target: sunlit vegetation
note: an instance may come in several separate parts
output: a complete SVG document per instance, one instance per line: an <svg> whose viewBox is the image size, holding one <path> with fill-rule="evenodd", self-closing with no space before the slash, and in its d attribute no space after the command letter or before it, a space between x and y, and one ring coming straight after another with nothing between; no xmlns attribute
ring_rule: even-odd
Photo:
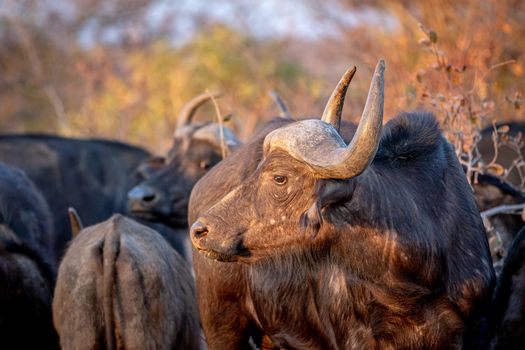
<svg viewBox="0 0 525 350"><path fill-rule="evenodd" d="M112 137L142 145L154 151L164 150L170 144L177 113L185 101L206 90L225 92L219 103L223 114L234 113L230 123L244 139L263 121L278 114L268 92L275 89L287 102L294 116L319 115L332 87L347 65L358 65L358 73L351 89L346 118L357 120L365 97L371 70L379 56L387 60L386 93L386 116L390 117L402 110L423 108L434 112L465 162L469 163L477 132L493 120L524 119L521 94L525 89L523 53L525 49L525 4L520 1L379 1L367 2L366 9L356 3L337 0L307 3L318 16L320 26L329 23L334 34L317 39L297 38L291 26L289 36L257 38L233 25L242 18L231 18L230 23L218 23L204 13L190 17L175 11L170 18L173 24L180 20L191 21L197 29L187 40L174 43L173 34L162 25L149 29L146 11L157 2L138 0L130 2L116 0L112 1L71 2L65 13L34 1L8 2L0 20L0 95L2 132L40 131L70 135ZM333 16L332 6L371 17L349 27L343 16ZM83 30L95 26L95 40L87 46L82 40ZM113 28L120 28L124 34L117 40L104 40L104 33ZM213 107L209 105L199 113L198 118L215 118ZM247 11L245 2L239 2L242 12ZM484 164L472 164L474 169L483 168Z"/></svg>

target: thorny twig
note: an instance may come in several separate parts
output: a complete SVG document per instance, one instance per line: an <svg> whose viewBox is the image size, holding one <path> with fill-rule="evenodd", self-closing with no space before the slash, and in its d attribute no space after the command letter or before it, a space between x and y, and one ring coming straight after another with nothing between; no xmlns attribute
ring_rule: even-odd
<svg viewBox="0 0 525 350"><path fill-rule="evenodd" d="M220 109L218 104L216 100L209 90L205 91L210 95L216 114L216 116L218 120L220 133L222 159L226 158L226 149L224 140L223 119L221 115Z"/></svg>

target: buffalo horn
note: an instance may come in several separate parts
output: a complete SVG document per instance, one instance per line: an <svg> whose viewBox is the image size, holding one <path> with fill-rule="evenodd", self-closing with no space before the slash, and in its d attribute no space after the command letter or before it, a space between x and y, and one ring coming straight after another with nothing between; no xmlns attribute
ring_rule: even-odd
<svg viewBox="0 0 525 350"><path fill-rule="evenodd" d="M329 165L325 169L320 169L325 177L342 179L355 177L364 171L372 161L377 151L380 139L383 116L384 94L384 76L385 62L381 59L377 65L372 79L364 109L357 129L349 145L340 152L335 153ZM338 86L332 95L337 95Z"/></svg>
<svg viewBox="0 0 525 350"><path fill-rule="evenodd" d="M272 149L281 149L294 158L308 165L318 178L333 179L346 179L354 177L362 173L372 161L377 151L379 145L383 115L384 91L384 73L385 63L381 59L377 65L372 80L367 99L358 127L349 145L344 142L334 124L318 119L307 119L296 122L275 130L267 135L264 142L264 153L268 154ZM339 96L339 101L333 99L328 103L339 107L331 109L342 109L344 95L339 84L332 96ZM352 69L344 73L347 78L351 75ZM333 117L333 121L338 125L340 119Z"/></svg>
<svg viewBox="0 0 525 350"><path fill-rule="evenodd" d="M190 124L195 113L200 106L209 100L220 97L223 94L219 92L214 92L212 93L203 93L198 95L184 105L178 117L176 126L178 130L179 129L184 126Z"/></svg>
<svg viewBox="0 0 525 350"><path fill-rule="evenodd" d="M293 119L286 104L282 99L277 92L273 91L269 93L274 102L277 106L280 112L280 114L279 112L280 117L288 119Z"/></svg>

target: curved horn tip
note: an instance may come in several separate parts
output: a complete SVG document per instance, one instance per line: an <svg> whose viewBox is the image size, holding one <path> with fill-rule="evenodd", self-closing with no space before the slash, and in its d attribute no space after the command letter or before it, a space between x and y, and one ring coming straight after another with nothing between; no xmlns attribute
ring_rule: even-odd
<svg viewBox="0 0 525 350"><path fill-rule="evenodd" d="M218 98L223 96L223 92L221 91L210 91L212 92L207 92L207 93L210 97L217 98Z"/></svg>
<svg viewBox="0 0 525 350"><path fill-rule="evenodd" d="M382 112L383 105L384 101L384 78L385 64L385 60L381 58L382 59L379 59L374 72L372 79L372 83L370 87L370 92L374 91L374 93L381 95L380 99L381 111ZM368 98L367 101L368 103Z"/></svg>
<svg viewBox="0 0 525 350"><path fill-rule="evenodd" d="M345 76L351 77L349 78L352 79L357 70L357 67L355 66L351 67L353 68L348 68L346 72L345 71Z"/></svg>
<svg viewBox="0 0 525 350"><path fill-rule="evenodd" d="M321 120L330 124L338 131L340 127L340 120L342 115L342 111L347 90L356 72L357 69L354 65L352 68L348 68L341 78L335 89L333 91L325 107Z"/></svg>
<svg viewBox="0 0 525 350"><path fill-rule="evenodd" d="M191 123L193 116L198 108L203 104L208 101L220 97L224 94L220 91L210 92L206 91L206 92L200 94L195 97L188 102L184 104L178 116L176 126L176 130L182 127Z"/></svg>
<svg viewBox="0 0 525 350"><path fill-rule="evenodd" d="M342 86L340 87L345 86L345 92L354 76L357 70L357 67L355 66L352 67L347 69L343 75L337 87Z"/></svg>
<svg viewBox="0 0 525 350"><path fill-rule="evenodd" d="M381 59L379 59L378 63L377 63L375 71L379 73L379 72L383 73L385 69L385 65L386 65L385 61L382 57Z"/></svg>

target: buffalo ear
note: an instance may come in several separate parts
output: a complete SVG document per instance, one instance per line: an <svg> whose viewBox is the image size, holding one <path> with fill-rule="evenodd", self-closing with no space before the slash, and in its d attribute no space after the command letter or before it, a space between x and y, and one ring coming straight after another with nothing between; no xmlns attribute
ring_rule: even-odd
<svg viewBox="0 0 525 350"><path fill-rule="evenodd" d="M74 239L83 228L83 225L79 215L76 210L72 207L68 207L68 213L70 221L71 230L72 236Z"/></svg>
<svg viewBox="0 0 525 350"><path fill-rule="evenodd" d="M313 239L315 238L320 229L323 222L322 214L321 213L321 209L317 200L316 200L306 212L301 215L301 226L304 233L309 235Z"/></svg>
<svg viewBox="0 0 525 350"><path fill-rule="evenodd" d="M331 180L320 180L317 184L315 199L314 203L301 216L301 226L304 231L310 233L311 237L315 238L321 227L324 221L323 214L326 218L330 217L330 206L334 206L338 203L344 203L350 200L354 191L355 185L355 180L351 179L341 180Z"/></svg>
<svg viewBox="0 0 525 350"><path fill-rule="evenodd" d="M341 203L348 202L352 197L355 187L355 180L351 179L344 180L323 180L319 183L316 196L317 196L319 204L321 210L331 205L336 205L337 203Z"/></svg>
<svg viewBox="0 0 525 350"><path fill-rule="evenodd" d="M135 178L140 181L145 180L149 178L157 171L163 166L165 165L166 161L164 157L157 156L153 156L141 162L138 166L134 173Z"/></svg>

